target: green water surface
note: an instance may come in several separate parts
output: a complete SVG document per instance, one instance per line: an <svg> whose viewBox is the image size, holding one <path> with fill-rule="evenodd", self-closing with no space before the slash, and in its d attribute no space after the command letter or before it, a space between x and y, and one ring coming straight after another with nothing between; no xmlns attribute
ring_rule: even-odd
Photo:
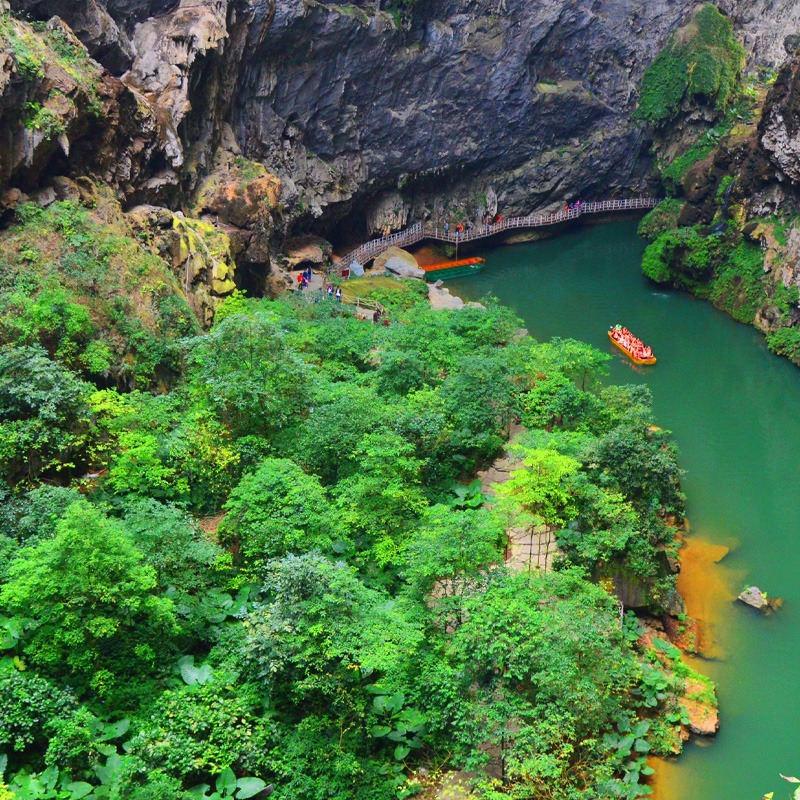
<svg viewBox="0 0 800 800"><path fill-rule="evenodd" d="M723 563L724 573L734 576L736 592L746 580L785 600L785 608L766 619L737 604L725 603L715 633L725 657L699 661L697 667L717 681L722 729L713 744L688 744L683 756L666 766L666 800L760 800L766 791L776 790L776 799L790 797L790 789L778 774L800 774L800 369L768 352L762 336L752 328L737 323L707 303L652 284L640 274L643 241L636 236L636 222L621 222L603 226L585 227L547 241L483 251L487 263L481 274L447 282L452 292L473 301L490 293L517 312L535 338L573 337L611 353L610 380L616 383L646 383L652 391L657 422L672 431L679 450L693 536L732 547ZM636 367L609 343L605 330L613 323L626 325L652 347L659 361L654 367Z"/></svg>

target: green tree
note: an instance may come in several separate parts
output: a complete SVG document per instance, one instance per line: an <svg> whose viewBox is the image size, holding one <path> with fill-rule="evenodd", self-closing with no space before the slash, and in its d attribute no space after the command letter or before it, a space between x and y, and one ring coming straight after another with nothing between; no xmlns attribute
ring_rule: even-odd
<svg viewBox="0 0 800 800"><path fill-rule="evenodd" d="M89 412L87 401L91 386L60 365L50 360L40 346L2 346L0 350L0 472L6 480L15 483L21 480L33 481L44 473L57 473L74 469L87 442L89 430L88 422Z"/></svg>
<svg viewBox="0 0 800 800"><path fill-rule="evenodd" d="M383 400L371 386L363 386L348 382L331 384L321 380L315 387L313 406L308 418L299 429L286 431L279 439L280 452L301 464L305 470L319 475L324 484L331 484L354 469L353 455L360 441L367 433L385 425L387 410Z"/></svg>
<svg viewBox="0 0 800 800"><path fill-rule="evenodd" d="M680 488L681 469L677 466L675 446L667 441L667 435L663 430L627 425L616 428L594 442L583 456L588 466L588 473L595 483L617 488L639 511L646 512L665 508L669 511L679 513L683 510L685 499Z"/></svg>
<svg viewBox="0 0 800 800"><path fill-rule="evenodd" d="M120 525L86 502L71 505L57 528L56 536L20 553L9 569L9 579L0 592L0 603L8 612L33 621L24 640L24 651L33 664L48 674L66 678L77 686L86 687L88 683L101 694L105 684L113 685L116 676L131 675L151 671L159 651L175 628L174 608L170 600L156 595L157 579L154 569L147 565Z"/></svg>
<svg viewBox="0 0 800 800"><path fill-rule="evenodd" d="M415 456L414 447L397 434L387 431L365 435L351 457L359 469L338 483L335 489L336 503L347 526L362 537L358 547L363 551L370 548L369 561L375 560L380 567L398 563L407 541L408 533L428 503L421 485L422 461Z"/></svg>
<svg viewBox="0 0 800 800"><path fill-rule="evenodd" d="M160 589L171 587L182 593L193 593L211 586L216 567L222 566L226 555L222 549L204 535L195 521L185 510L171 503L162 503L150 498L135 500L125 505L123 521L125 529L144 556L147 563L155 569Z"/></svg>
<svg viewBox="0 0 800 800"><path fill-rule="evenodd" d="M468 596L485 589L489 567L502 563L505 527L500 517L483 509L459 511L443 505L435 505L426 511L405 554L404 579L408 582L408 594L422 605L442 630L452 629L463 620L464 605Z"/></svg>
<svg viewBox="0 0 800 800"><path fill-rule="evenodd" d="M241 646L241 656L254 676L266 685L278 710L297 719L313 711L333 717L345 729L351 724L363 725L372 696L365 690L365 678L384 678L390 686L402 674L419 643L419 631L385 593L367 587L358 578L354 569L341 563L335 564L314 553L280 559L268 564L262 592L264 599L245 618L246 639Z"/></svg>
<svg viewBox="0 0 800 800"><path fill-rule="evenodd" d="M510 425L519 412L518 396L519 390L503 358L497 355L469 355L459 361L455 371L442 384L440 393L452 420L453 438L452 447L476 454L479 459L494 455L507 437Z"/></svg>
<svg viewBox="0 0 800 800"><path fill-rule="evenodd" d="M198 392L238 434L261 433L282 429L308 406L309 379L307 365L286 345L285 336L271 315L262 313L246 316L238 314L227 317L210 332L191 341L189 348L190 377Z"/></svg>
<svg viewBox="0 0 800 800"><path fill-rule="evenodd" d="M523 510L533 524L561 525L573 519L577 512L577 505L570 479L580 468L580 463L576 460L550 449L529 449L524 452L524 468L512 472L510 480L495 487L500 497L509 499Z"/></svg>
<svg viewBox="0 0 800 800"><path fill-rule="evenodd" d="M636 661L620 626L615 602L605 592L572 573L534 573L530 575L511 574L468 599L464 621L450 636L441 640L438 656L428 662L418 687L434 727L441 726L468 768L499 773L506 792L515 797L604 797L596 782L608 780L599 738L626 705L638 675Z"/></svg>
<svg viewBox="0 0 800 800"><path fill-rule="evenodd" d="M298 554L315 550L332 556L335 543L343 550L345 534L337 514L317 477L308 475L291 460L271 458L264 461L255 473L245 476L234 490L225 506L226 513L218 532L221 542L238 554L250 574L260 576L267 561L293 553Z"/></svg>
<svg viewBox="0 0 800 800"><path fill-rule="evenodd" d="M550 342L536 343L531 347L527 368L531 374L543 373L549 375L554 372L559 372L572 380L580 390L585 391L596 388L600 377L608 374L606 364L611 360L611 356L588 344L572 339L563 339L555 336Z"/></svg>

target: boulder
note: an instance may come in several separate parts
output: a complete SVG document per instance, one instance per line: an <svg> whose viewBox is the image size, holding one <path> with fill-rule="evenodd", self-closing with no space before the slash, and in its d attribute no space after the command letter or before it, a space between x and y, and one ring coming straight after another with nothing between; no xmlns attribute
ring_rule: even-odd
<svg viewBox="0 0 800 800"><path fill-rule="evenodd" d="M766 594L756 586L750 586L740 593L737 599L744 604L763 613L767 613L780 607L783 602L780 598L768 598Z"/></svg>
<svg viewBox="0 0 800 800"><path fill-rule="evenodd" d="M434 310L451 309L456 310L464 307L464 303L459 297L451 295L449 289L435 285L429 285L428 290L429 301L432 309Z"/></svg>
<svg viewBox="0 0 800 800"><path fill-rule="evenodd" d="M397 247L391 247L383 253L375 258L374 263L373 270L377 271L386 270L400 277L424 278L425 274L424 270L420 269L414 256L407 251Z"/></svg>
<svg viewBox="0 0 800 800"><path fill-rule="evenodd" d="M712 736L716 734L719 728L719 716L715 691L707 682L690 676L686 678L681 703L688 719L687 727L689 732L697 736Z"/></svg>

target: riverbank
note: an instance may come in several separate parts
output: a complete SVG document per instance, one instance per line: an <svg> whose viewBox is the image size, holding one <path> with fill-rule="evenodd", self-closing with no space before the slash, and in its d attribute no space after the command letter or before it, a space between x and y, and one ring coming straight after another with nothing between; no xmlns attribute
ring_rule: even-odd
<svg viewBox="0 0 800 800"><path fill-rule="evenodd" d="M800 660L800 613L800 589L795 576L800 550L796 530L800 512L800 497L789 488L800 467L800 375L791 363L770 354L761 334L687 294L652 284L640 273L644 243L636 234L635 224L625 222L567 232L556 240L479 252L488 260L482 274L447 283L463 300L479 300L489 293L517 312L535 338L573 337L611 353L609 382L637 384L652 392L655 415L677 443L692 531L688 539L731 548L729 554L710 572L721 575L728 594L717 595L700 568L698 580L683 584L689 606L696 608L691 592L718 598L694 615L711 620L716 658L691 660L719 687L722 723L718 737L706 747L690 741L681 757L658 771L662 800L695 800L707 797L750 800L776 788L779 774L796 770L800 739L800 706L790 700L796 695L796 665ZM651 345L659 360L655 367L639 368L610 350L605 330L617 321L627 325ZM766 619L730 600L747 581L760 584L787 601L780 613Z"/></svg>

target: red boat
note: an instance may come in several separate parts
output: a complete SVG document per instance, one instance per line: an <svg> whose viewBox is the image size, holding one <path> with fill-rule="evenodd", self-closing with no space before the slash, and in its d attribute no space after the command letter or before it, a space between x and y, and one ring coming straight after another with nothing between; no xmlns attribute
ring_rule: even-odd
<svg viewBox="0 0 800 800"><path fill-rule="evenodd" d="M652 349L644 345L644 343L630 332L627 328L616 324L609 329L608 335L614 345L615 345L637 364L651 365L656 363L657 359L652 353Z"/></svg>

